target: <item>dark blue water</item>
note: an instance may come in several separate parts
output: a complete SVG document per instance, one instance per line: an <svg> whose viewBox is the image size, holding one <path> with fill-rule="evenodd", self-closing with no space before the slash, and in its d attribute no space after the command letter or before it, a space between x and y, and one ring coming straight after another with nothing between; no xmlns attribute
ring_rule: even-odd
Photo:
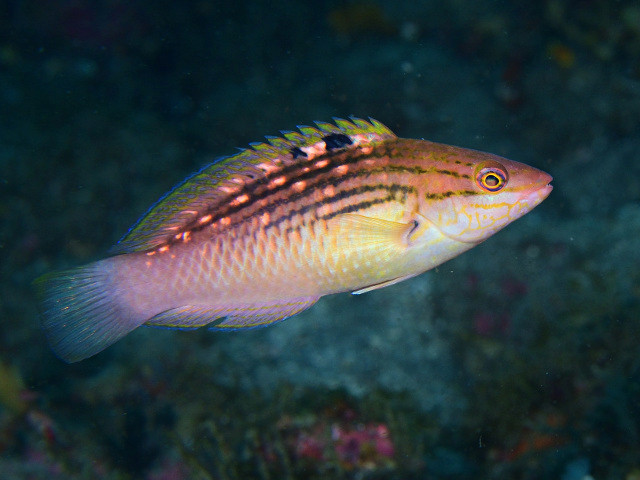
<svg viewBox="0 0 640 480"><path fill-rule="evenodd" d="M22 479L95 478L175 479L430 478L557 478L565 480L637 478L640 471L640 268L640 9L633 1L453 2L226 2L24 1L0 2L0 477ZM354 298L347 294L326 298L307 312L271 328L238 333L190 332L140 329L98 356L70 366L53 357L41 332L32 281L41 274L99 259L154 201L184 177L220 155L301 124L351 115L377 118L403 137L422 138L488 151L542 168L554 176L555 191L540 207L470 252L413 280Z"/></svg>

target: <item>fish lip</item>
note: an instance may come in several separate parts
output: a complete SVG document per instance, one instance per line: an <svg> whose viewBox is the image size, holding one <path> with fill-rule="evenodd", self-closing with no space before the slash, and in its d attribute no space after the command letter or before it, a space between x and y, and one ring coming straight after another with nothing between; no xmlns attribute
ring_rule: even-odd
<svg viewBox="0 0 640 480"><path fill-rule="evenodd" d="M522 195L517 201L524 201L533 202L535 207L540 203L546 199L553 189L553 185L551 185L549 180L547 183L531 192L528 192Z"/></svg>

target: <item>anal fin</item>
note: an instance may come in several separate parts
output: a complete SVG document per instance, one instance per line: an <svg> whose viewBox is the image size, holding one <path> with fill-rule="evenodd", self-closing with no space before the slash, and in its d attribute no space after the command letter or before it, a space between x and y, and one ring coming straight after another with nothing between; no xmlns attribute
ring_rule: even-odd
<svg viewBox="0 0 640 480"><path fill-rule="evenodd" d="M204 306L195 306L187 305L165 311L155 316L146 322L145 325L169 328L184 329L193 329L202 327L218 320L226 314L221 309Z"/></svg>
<svg viewBox="0 0 640 480"><path fill-rule="evenodd" d="M399 283L407 279L414 277L417 274L412 274L403 276L375 284L359 289L350 293L354 295L358 295L382 288Z"/></svg>
<svg viewBox="0 0 640 480"><path fill-rule="evenodd" d="M305 310L317 302L319 297L304 297L302 298L288 299L281 303L262 305L253 305L238 309L212 328L217 329L228 329L228 330L266 326L285 319Z"/></svg>
<svg viewBox="0 0 640 480"><path fill-rule="evenodd" d="M213 329L229 329L252 328L266 326L294 315L308 308L316 302L319 297L303 297L301 298L288 299L275 303L261 303L220 307L186 305L163 312L146 322L145 325L182 329L190 329L208 326Z"/></svg>

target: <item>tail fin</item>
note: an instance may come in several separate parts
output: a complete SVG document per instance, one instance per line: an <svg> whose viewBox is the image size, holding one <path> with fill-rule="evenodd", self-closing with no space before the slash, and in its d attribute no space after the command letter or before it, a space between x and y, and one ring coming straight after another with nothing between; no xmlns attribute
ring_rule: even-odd
<svg viewBox="0 0 640 480"><path fill-rule="evenodd" d="M68 363L80 361L100 352L133 330L142 323L134 320L118 303L117 292L112 286L110 276L113 269L109 258L95 263L69 270L46 275L37 279L35 283L38 290L43 317L42 324L51 347L57 356Z"/></svg>

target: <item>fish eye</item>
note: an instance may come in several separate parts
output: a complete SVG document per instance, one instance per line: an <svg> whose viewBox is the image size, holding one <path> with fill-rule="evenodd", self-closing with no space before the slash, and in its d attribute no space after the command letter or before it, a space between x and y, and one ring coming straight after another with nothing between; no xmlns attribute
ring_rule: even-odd
<svg viewBox="0 0 640 480"><path fill-rule="evenodd" d="M481 189L490 192L496 192L502 189L506 184L508 180L507 170L500 164L496 162L491 162L491 164L487 164L481 165L476 174L476 183Z"/></svg>

